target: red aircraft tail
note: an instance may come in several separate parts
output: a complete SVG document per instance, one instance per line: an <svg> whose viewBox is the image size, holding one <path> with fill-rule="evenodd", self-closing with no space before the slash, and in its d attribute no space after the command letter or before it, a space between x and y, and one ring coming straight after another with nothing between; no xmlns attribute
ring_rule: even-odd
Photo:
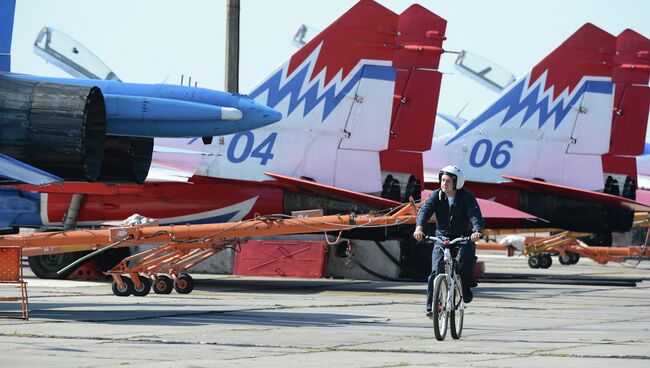
<svg viewBox="0 0 650 368"><path fill-rule="evenodd" d="M422 152L430 150L440 89L441 73L437 70L443 50L441 45L445 39L446 20L417 5L413 5L400 14L397 27L396 50L393 55L393 67L397 70L388 150L380 151L380 156L383 184L382 196L400 201L407 201L409 196L419 197L423 175Z"/></svg>
<svg viewBox="0 0 650 368"><path fill-rule="evenodd" d="M602 158L604 175L606 179L604 192L634 199L637 180L636 156L643 154L644 148L650 102L650 89L648 85L650 74L650 40L632 30L628 29L617 36L612 81L615 86L615 93L611 140L609 153Z"/></svg>

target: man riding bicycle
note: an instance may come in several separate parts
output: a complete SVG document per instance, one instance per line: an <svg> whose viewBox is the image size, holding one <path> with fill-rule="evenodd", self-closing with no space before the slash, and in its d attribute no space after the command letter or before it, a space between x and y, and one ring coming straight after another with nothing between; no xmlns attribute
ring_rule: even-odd
<svg viewBox="0 0 650 368"><path fill-rule="evenodd" d="M473 275L476 260L476 246L474 242L480 239L484 226L483 218L475 196L463 187L465 180L462 171L456 166L449 166L443 168L439 173L440 189L433 191L420 209L417 217L416 228L413 236L420 243L425 237L423 227L435 212L436 218L436 230L435 235L452 239L464 236L469 236L471 241L463 245L459 251L460 274L463 287L463 299L465 303L470 303L474 297L470 288L478 285ZM432 271L428 279L426 312L427 316L431 315L433 292L433 283L437 274L444 272L442 243L436 242L432 252Z"/></svg>

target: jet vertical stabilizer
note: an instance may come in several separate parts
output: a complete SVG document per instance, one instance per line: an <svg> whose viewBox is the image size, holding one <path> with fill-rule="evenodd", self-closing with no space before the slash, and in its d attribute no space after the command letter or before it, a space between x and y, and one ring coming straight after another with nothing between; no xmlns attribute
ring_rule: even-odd
<svg viewBox="0 0 650 368"><path fill-rule="evenodd" d="M437 69L442 50L446 21L420 6L412 6L399 16L373 1L362 0L299 50L249 93L255 100L281 112L284 120L271 126L227 137L211 147L203 147L197 140L157 140L157 151L153 159L181 165L194 164L200 166L197 175L244 180L270 180L264 172L314 181L318 183L365 193L381 193L387 176L392 172L391 178L399 176L403 187L409 183L410 193L419 192L418 180L422 178L421 152L429 148L439 91L440 75Z"/></svg>
<svg viewBox="0 0 650 368"><path fill-rule="evenodd" d="M411 197L420 198L421 185L423 181L423 170L422 153L430 149L433 133L442 76L438 70L441 54L443 53L442 44L445 39L446 21L419 5L412 5L399 16L396 41L396 49L393 56L393 65L397 72L388 149L381 152L382 184L382 196L398 201L405 202Z"/></svg>
<svg viewBox="0 0 650 368"><path fill-rule="evenodd" d="M490 199L532 214L547 221L543 226L578 231L600 233L602 242L611 244L611 231L628 231L631 227L635 210L648 210L647 206L634 201L635 181L634 157L627 156L638 151L644 130L639 122L647 120L648 103L645 97L648 77L639 75L641 59L644 55L641 38L626 31L617 38L591 24L586 24L526 74L501 93L496 101L452 133L434 138L431 150L425 154L425 173L428 187L436 186L439 169L448 164L460 165L466 174L468 188L480 198ZM613 115L612 107L625 107ZM628 147L624 137L632 138ZM641 83L644 88L639 88L635 83Z"/></svg>
<svg viewBox="0 0 650 368"><path fill-rule="evenodd" d="M15 6L15 0L6 0L0 2L0 72L7 72L11 70L11 47L12 41Z"/></svg>
<svg viewBox="0 0 650 368"><path fill-rule="evenodd" d="M199 175L235 179L261 181L271 179L263 173L270 172L362 192L378 192L382 189L378 152L387 149L391 117L391 112L396 73L392 65L398 15L371 0L362 0L299 50L288 60L257 85L249 95L258 102L281 112L284 117L279 123L249 132L244 132L225 137L214 145L205 147L196 140L157 140L164 161L181 164L183 159L200 161ZM169 148L183 151L174 157ZM195 152L194 157L188 151Z"/></svg>
<svg viewBox="0 0 650 368"><path fill-rule="evenodd" d="M614 111L613 115L611 144L609 153L602 158L604 174L605 192L630 198L635 199L638 184L637 161L646 161L648 158L636 157L644 154L645 142L650 102L650 88L648 84L650 73L650 40L634 31L627 29L617 36L616 53L614 57L613 82L615 86Z"/></svg>
<svg viewBox="0 0 650 368"><path fill-rule="evenodd" d="M437 180L438 170L448 164L458 165L464 169L468 181L496 183L505 181L503 175L537 179L583 189L598 190L603 188L601 156L609 151L614 88L611 77L616 38L608 33L591 24L586 24L526 74L501 93L496 101L453 133L435 138L431 150L425 154L425 168L427 181Z"/></svg>

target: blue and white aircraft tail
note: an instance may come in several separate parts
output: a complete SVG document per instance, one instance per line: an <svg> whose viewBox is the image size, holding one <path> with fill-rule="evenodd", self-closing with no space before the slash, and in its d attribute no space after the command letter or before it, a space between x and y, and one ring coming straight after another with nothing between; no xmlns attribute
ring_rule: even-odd
<svg viewBox="0 0 650 368"><path fill-rule="evenodd" d="M396 85L404 89L407 80L416 87L423 79L422 74L434 74L439 59L446 21L416 4L399 15L370 0L362 0L335 22L304 46L248 94L258 102L280 111L284 117L279 123L252 131L226 136L211 146L205 146L197 139L183 140L157 139L153 163L170 163L185 167L199 166L195 175L252 181L263 181L271 179L264 172L273 173L364 193L378 193L382 191L382 164L379 152L389 150L391 137L415 134L427 146L433 131L419 130L419 123L429 125L435 114L435 102L427 96L438 94L440 81L425 84L418 92L428 100L420 102L416 95L407 102L395 101ZM393 117L396 105L404 106L402 115L423 105L428 107L416 119L408 119L410 125L393 123L399 119ZM403 19L411 32L397 32ZM416 173L421 177L421 164ZM420 73L410 73L412 68ZM401 127L407 132L398 132Z"/></svg>
<svg viewBox="0 0 650 368"><path fill-rule="evenodd" d="M425 182L437 181L439 169L451 163L463 167L468 181L487 183L498 183L506 181L504 175L525 178L531 178L571 187L594 190L603 190L603 167L601 157L609 151L612 125L612 107L614 103L614 89L611 66L617 38L591 24L585 24L568 39L528 72L500 94L494 103L451 133L433 138L432 149L425 153Z"/></svg>

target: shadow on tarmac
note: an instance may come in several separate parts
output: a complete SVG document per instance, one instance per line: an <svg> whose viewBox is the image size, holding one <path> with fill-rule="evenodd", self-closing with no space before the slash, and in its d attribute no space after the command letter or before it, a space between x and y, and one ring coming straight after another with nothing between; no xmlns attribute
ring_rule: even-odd
<svg viewBox="0 0 650 368"><path fill-rule="evenodd" d="M423 293L426 289L426 283L387 282L377 281L359 281L324 279L314 279L304 280L292 279L288 280L284 279L250 279L242 278L240 279L203 279L195 280L195 288L204 291L229 292L262 293L275 293L285 291L295 294L313 294L320 293L324 291L340 291L376 293L419 294Z"/></svg>
<svg viewBox="0 0 650 368"><path fill-rule="evenodd" d="M88 322L118 325L138 325L142 324L166 326L193 326L223 324L233 324L282 327L325 326L366 322L375 317L359 314L318 313L303 312L288 312L276 306L235 309L224 309L219 305L214 306L191 304L180 304L168 305L169 309L160 308L161 304L152 304L149 308L137 303L112 304L108 303L30 303L30 319L28 323L57 322L62 321ZM8 308L0 308L0 313L4 315L13 313L13 309ZM74 307L74 310L65 310L70 307Z"/></svg>

